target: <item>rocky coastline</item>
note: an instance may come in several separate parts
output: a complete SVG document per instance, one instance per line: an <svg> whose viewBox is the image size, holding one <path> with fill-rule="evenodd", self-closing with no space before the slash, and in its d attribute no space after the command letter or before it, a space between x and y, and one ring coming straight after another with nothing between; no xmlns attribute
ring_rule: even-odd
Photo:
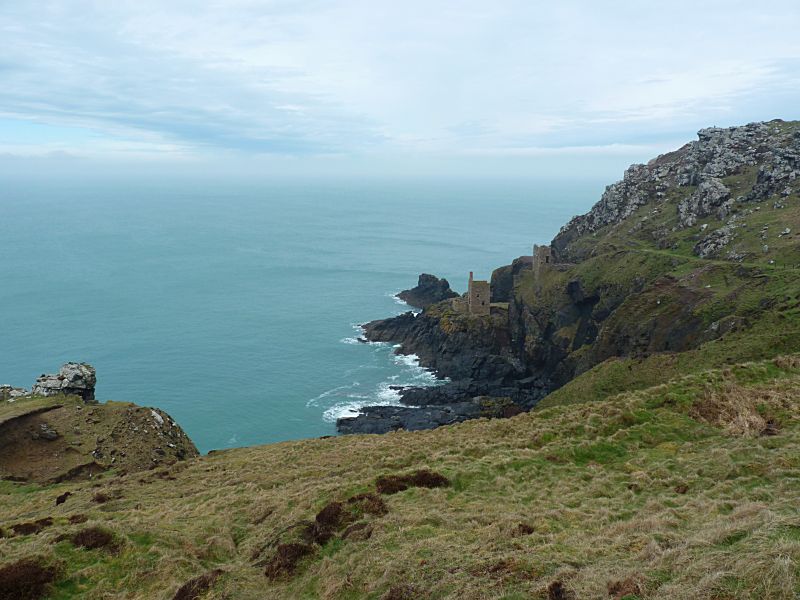
<svg viewBox="0 0 800 600"><path fill-rule="evenodd" d="M770 307L764 300L754 308L736 305L741 294L718 298L713 283L702 283L713 268L726 286L749 287L773 263L774 247L791 244L787 207L800 186L800 126L779 120L736 127L701 129L697 140L642 165L631 165L621 181L609 186L589 212L568 222L550 244L553 260L542 277L536 276L530 255L494 270L491 277L491 314L479 317L458 312L447 282L427 274L420 275L418 286L400 295L422 310L364 324L365 340L398 344L397 353L418 355L421 365L450 381L439 386L400 389L401 406L366 407L358 416L337 420L340 433L380 433L401 429L427 429L478 417L501 417L532 409L542 398L603 361L631 357L642 359L655 353L683 352L747 327ZM754 232L747 222L764 218L774 213L780 226L773 232L767 222Z"/></svg>

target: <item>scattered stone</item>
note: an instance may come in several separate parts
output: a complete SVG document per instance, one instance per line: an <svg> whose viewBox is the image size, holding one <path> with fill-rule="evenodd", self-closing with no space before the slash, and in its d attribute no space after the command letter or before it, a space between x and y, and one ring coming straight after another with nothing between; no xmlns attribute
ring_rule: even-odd
<svg viewBox="0 0 800 600"><path fill-rule="evenodd" d="M730 191L718 178L710 178L701 182L694 194L683 200L678 204L678 212L679 224L683 227L689 227L694 225L698 219L708 216L716 209L724 214L718 213L718 218L724 218L730 205Z"/></svg>
<svg viewBox="0 0 800 600"><path fill-rule="evenodd" d="M702 258L708 258L718 256L726 246L732 242L735 236L736 224L729 223L713 231L707 235L696 244L693 249L694 254Z"/></svg>
<svg viewBox="0 0 800 600"><path fill-rule="evenodd" d="M47 423L40 423L38 430L33 432L32 436L33 440L40 439L47 441L53 441L57 440L61 435Z"/></svg>
<svg viewBox="0 0 800 600"><path fill-rule="evenodd" d="M23 388L13 387L7 384L2 384L4 385L0 385L0 401L14 401L19 398L28 395L28 391Z"/></svg>
<svg viewBox="0 0 800 600"><path fill-rule="evenodd" d="M687 493L689 488L688 485L684 484L679 484L674 488L675 493L680 494L685 494Z"/></svg>

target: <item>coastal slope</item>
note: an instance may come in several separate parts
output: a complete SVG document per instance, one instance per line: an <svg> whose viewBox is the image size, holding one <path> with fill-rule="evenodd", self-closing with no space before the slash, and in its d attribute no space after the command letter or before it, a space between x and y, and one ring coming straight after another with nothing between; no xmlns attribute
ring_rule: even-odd
<svg viewBox="0 0 800 600"><path fill-rule="evenodd" d="M179 425L164 411L127 402L98 403L95 399L96 372L92 366L84 363L67 363L55 374L44 374L39 377L30 391L5 385L0 387L0 479L10 481L48 483L91 479L101 473L111 471L117 474L151 469L199 456L196 447Z"/></svg>
<svg viewBox="0 0 800 600"><path fill-rule="evenodd" d="M490 315L469 315L448 300L364 328L369 339L394 342L451 381L441 386L403 390L405 407L382 407L343 424L353 431L390 431L384 435L349 435L219 451L198 458L187 438L183 460L151 461L162 436L152 430L160 411L126 405L96 404L80 365L64 370L79 375L80 386L65 376L42 376L32 398L16 388L1 387L0 435L23 431L40 447L71 441L60 457L80 451L114 458L138 426L147 428L142 462L125 469L118 460L70 481L46 473L8 476L0 482L0 598L253 599L269 598L350 600L475 599L794 599L800 595L800 403L800 245L799 123L772 121L735 128L702 130L697 140L647 164L631 167L590 212L569 222L551 244L553 263L537 272L525 256L494 272ZM67 438L76 427L86 439Z"/></svg>
<svg viewBox="0 0 800 600"><path fill-rule="evenodd" d="M800 590L800 521L797 514L800 465L800 408L796 391L800 383L800 358L788 356L689 375L647 390L622 394L599 402L540 409L505 420L479 419L433 430L298 441L220 452L139 474L101 475L90 481L41 486L0 481L0 598L16 598L21 573L36 573L40 598L215 599L439 599L690 598L695 599L796 598Z"/></svg>
<svg viewBox="0 0 800 600"><path fill-rule="evenodd" d="M615 392L657 384L681 373L747 360L754 360L800 349L800 243L800 123L772 121L722 129L700 130L697 140L645 164L631 166L621 181L609 186L593 209L564 226L552 243L553 263L535 274L529 257L497 269L492 278L492 316L482 317L464 313L447 301L431 305L416 316L409 314L365 325L367 339L402 344L398 352L418 354L421 363L453 381L444 387L404 390L402 401L410 407L385 408L378 414L367 409L361 417L339 421L343 432L375 432L421 426L416 412L448 404L455 409L451 421L474 417L474 404L513 405L524 411L538 405L597 400ZM458 406L472 407L470 413L456 411Z"/></svg>

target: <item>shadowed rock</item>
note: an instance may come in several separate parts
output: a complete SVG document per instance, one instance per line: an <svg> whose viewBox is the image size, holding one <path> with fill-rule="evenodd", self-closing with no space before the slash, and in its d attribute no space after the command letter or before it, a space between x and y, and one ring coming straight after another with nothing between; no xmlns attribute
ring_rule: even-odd
<svg viewBox="0 0 800 600"><path fill-rule="evenodd" d="M417 287L397 293L397 297L415 308L423 309L432 304L458 296L459 295L450 288L448 281L429 274L420 274Z"/></svg>

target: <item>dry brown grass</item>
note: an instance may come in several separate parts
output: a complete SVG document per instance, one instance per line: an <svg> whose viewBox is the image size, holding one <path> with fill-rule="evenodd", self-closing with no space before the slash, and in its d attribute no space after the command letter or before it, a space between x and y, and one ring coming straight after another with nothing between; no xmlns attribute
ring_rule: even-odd
<svg viewBox="0 0 800 600"><path fill-rule="evenodd" d="M800 384L800 363L789 359L781 366L752 365L710 378L708 374L596 404L557 407L504 420L470 422L433 431L299 441L222 452L170 468L166 476L154 472L39 488L0 482L0 527L52 517L55 522L37 534L0 539L0 566L38 555L65 564L53 596L140 600L172 597L187 582L216 568L226 572L212 583L204 598L244 600L270 598L378 599L396 594L465 600L549 598L553 592L578 599L612 597L610 590L636 589L638 598L796 598L800 588L800 518L796 509L800 490L800 399L793 392ZM373 494L378 477L401 477L427 470L447 477L448 487L412 487L384 497ZM118 554L55 541L91 526L111 530L121 543ZM289 570L278 559L275 579L265 577L265 566L287 544L308 544L312 551L299 554ZM334 535L323 545L301 541L303 523L329 527ZM752 413L781 421L777 435L756 435ZM113 500L98 505L92 496L106 490ZM68 501L56 507L54 498L71 491ZM70 524L79 515L88 517L86 524ZM358 496L359 509L347 501Z"/></svg>

